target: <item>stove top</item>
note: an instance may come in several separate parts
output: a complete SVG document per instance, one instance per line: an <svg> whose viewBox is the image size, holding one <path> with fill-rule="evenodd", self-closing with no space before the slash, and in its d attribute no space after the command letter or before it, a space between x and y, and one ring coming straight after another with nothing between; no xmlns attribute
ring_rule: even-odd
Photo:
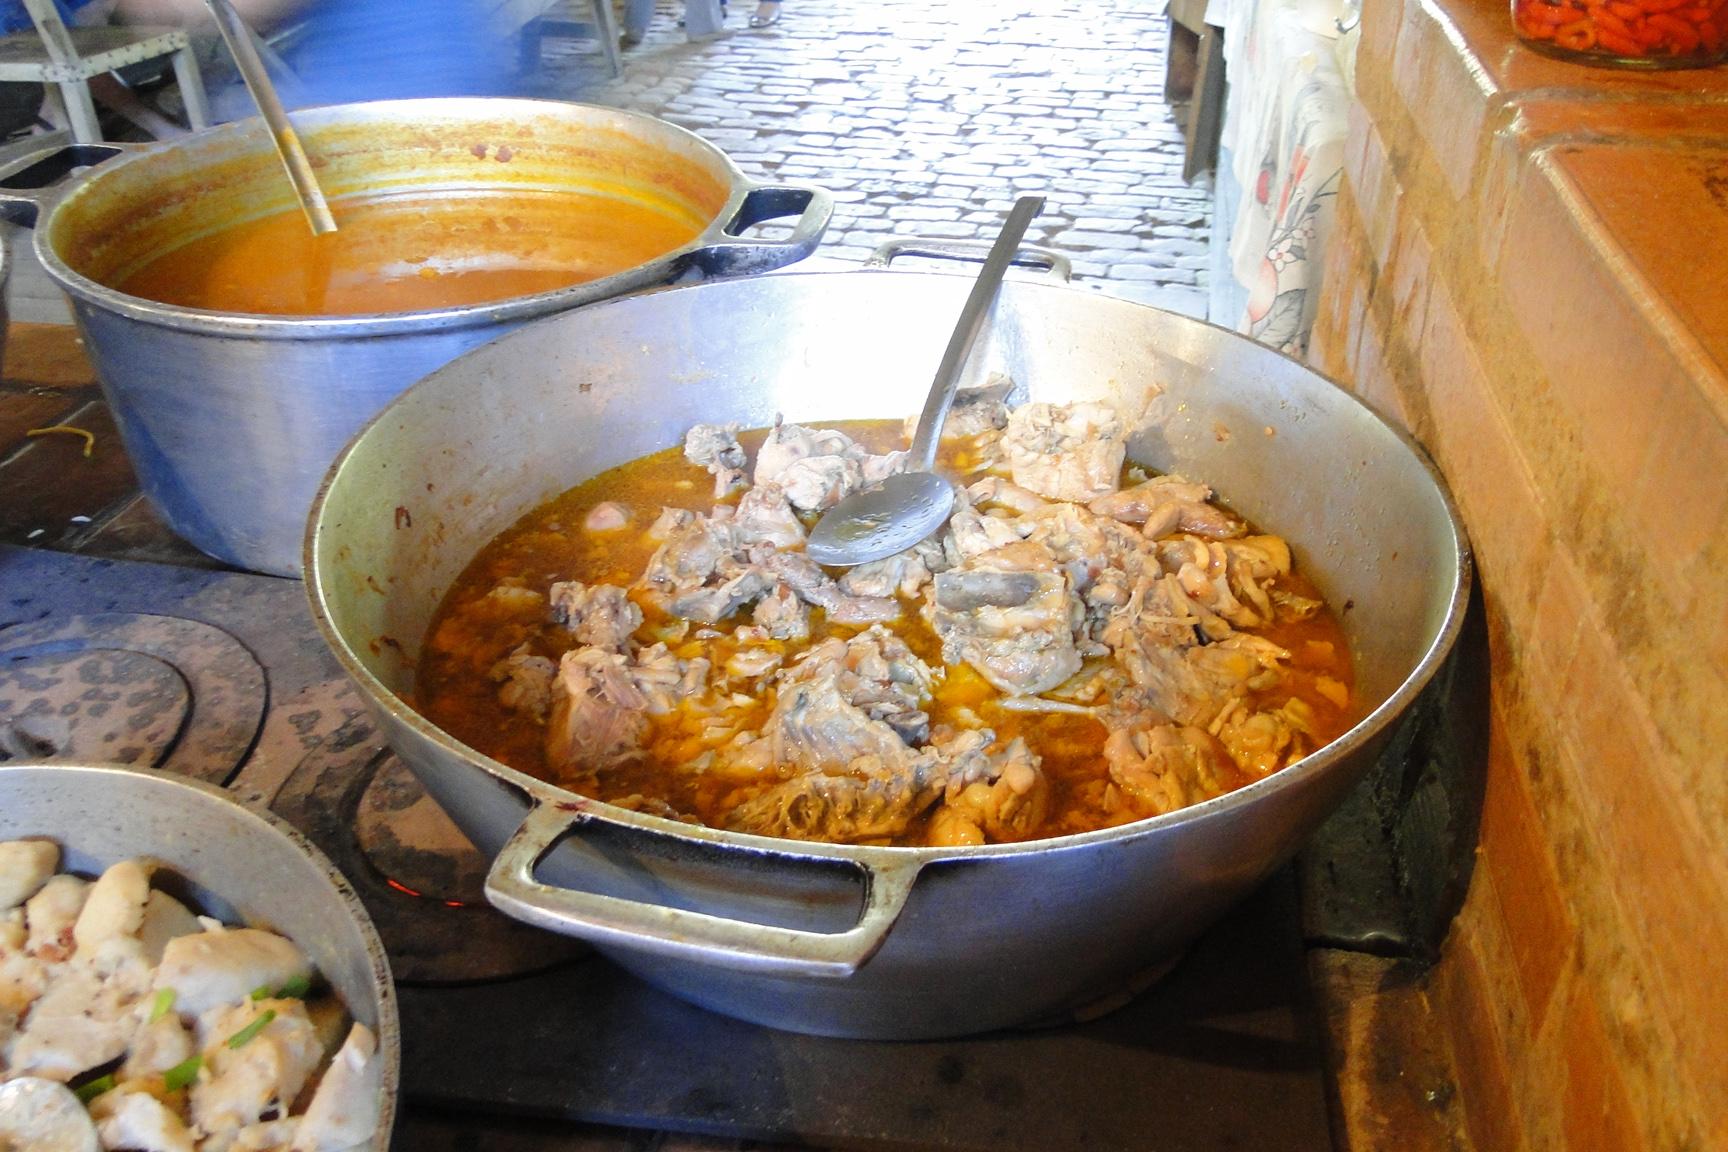
<svg viewBox="0 0 1728 1152"><path fill-rule="evenodd" d="M1293 880L1284 873L1210 932L1173 971L1147 988L1128 988L1086 1020L954 1041L893 1043L835 1040L784 1033L712 1014L647 987L573 941L509 921L481 897L486 863L389 751L363 702L317 636L299 582L0 547L0 757L134 763L198 776L263 801L318 843L356 887L386 944L400 991L404 1044L399 1148L568 1148L553 1118L715 1136L846 1147L1029 1150L1109 1148L1308 1150L1330 1146L1323 1059L1309 1007Z"/></svg>

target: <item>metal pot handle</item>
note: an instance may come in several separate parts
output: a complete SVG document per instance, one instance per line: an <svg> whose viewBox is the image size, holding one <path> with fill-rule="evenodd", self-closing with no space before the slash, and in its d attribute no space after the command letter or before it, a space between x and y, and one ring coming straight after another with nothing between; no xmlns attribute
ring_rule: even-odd
<svg viewBox="0 0 1728 1152"><path fill-rule="evenodd" d="M733 276L767 272L801 260L813 252L828 225L833 211L832 195L820 189L786 185L762 185L748 188L734 210L700 237L692 259L708 276ZM791 234L782 240L741 236L739 232L769 220L797 215Z"/></svg>
<svg viewBox="0 0 1728 1152"><path fill-rule="evenodd" d="M899 257L919 257L982 263L989 253L989 242L961 241L936 241L908 238L890 240L879 246L863 263L865 268L887 268ZM1071 261L1067 256L1052 249L1034 245L1022 245L1016 253L1012 266L1042 270L1061 282L1068 282L1071 277Z"/></svg>
<svg viewBox="0 0 1728 1152"><path fill-rule="evenodd" d="M120 155L147 150L154 144L104 143L98 144L52 143L22 155L0 169L0 218L23 227L34 227L36 220L75 185L74 174Z"/></svg>
<svg viewBox="0 0 1728 1152"><path fill-rule="evenodd" d="M534 878L534 868L561 838L598 818L578 807L542 802L530 812L493 862L484 887L488 900L503 912L534 925L602 944L614 944L682 960L725 965L771 975L840 978L853 974L880 948L906 903L922 862L916 858L886 862L852 861L863 871L864 907L856 925L840 933L824 933L746 922L693 911L551 886ZM776 853L776 861L833 861L834 857L814 854Z"/></svg>

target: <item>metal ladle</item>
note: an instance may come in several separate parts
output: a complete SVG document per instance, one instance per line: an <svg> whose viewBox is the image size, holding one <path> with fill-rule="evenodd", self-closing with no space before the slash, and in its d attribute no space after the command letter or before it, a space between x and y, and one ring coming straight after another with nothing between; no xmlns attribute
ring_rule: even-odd
<svg viewBox="0 0 1728 1152"><path fill-rule="evenodd" d="M295 129L289 120L246 26L227 0L205 0L247 87L267 124L296 196L314 235L334 233L337 226Z"/></svg>
<svg viewBox="0 0 1728 1152"><path fill-rule="evenodd" d="M960 376L1006 273L1033 218L1043 209L1044 197L1028 196L1017 199L973 286L934 379L917 426L906 470L840 501L821 518L807 538L806 553L821 565L854 566L900 553L934 533L953 511L953 484L933 471L941 430L957 393Z"/></svg>

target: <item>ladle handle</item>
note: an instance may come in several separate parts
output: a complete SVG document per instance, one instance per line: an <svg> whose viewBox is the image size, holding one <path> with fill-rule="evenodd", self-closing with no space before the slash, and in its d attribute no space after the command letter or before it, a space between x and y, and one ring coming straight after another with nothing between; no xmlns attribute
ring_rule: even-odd
<svg viewBox="0 0 1728 1152"><path fill-rule="evenodd" d="M853 974L880 949L904 908L923 863L917 857L898 856L867 861L822 852L820 846L798 845L801 850L765 853L779 864L819 866L841 860L862 872L863 905L856 923L841 932L820 932L749 921L657 903L556 886L535 878L535 869L563 837L604 820L574 804L553 801L538 803L497 856L484 883L487 900L509 916L561 934L680 960L719 965L768 975L840 978Z"/></svg>
<svg viewBox="0 0 1728 1152"><path fill-rule="evenodd" d="M1040 196L1023 196L1016 201L1001 232L992 247L966 301L936 374L918 423L908 462L907 471L932 471L944 421L957 391L960 375L998 292L1003 277L1013 261L1031 221L1044 207L1044 198Z"/></svg>
<svg viewBox="0 0 1728 1152"><path fill-rule="evenodd" d="M238 68L272 135L290 181L314 235L335 233L337 226L298 136L277 95L248 30L227 0L205 0L216 21L219 30Z"/></svg>

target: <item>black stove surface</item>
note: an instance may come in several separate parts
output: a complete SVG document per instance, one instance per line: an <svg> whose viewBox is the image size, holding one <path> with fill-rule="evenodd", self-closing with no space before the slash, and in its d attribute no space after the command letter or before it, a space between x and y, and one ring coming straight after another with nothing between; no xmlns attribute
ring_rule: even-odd
<svg viewBox="0 0 1728 1152"><path fill-rule="evenodd" d="M508 921L478 895L486 864L386 748L361 699L316 635L300 584L292 581L0 547L0 754L155 765L221 783L262 800L308 834L356 885L389 950L402 1001L404 1108L396 1147L549 1148L569 1146L544 1118L820 1146L1016 1150L1087 1148L1308 1150L1329 1147L1324 1060L1309 1009L1294 885L1286 872L1218 924L1169 975L1086 1021L950 1041L895 1043L832 1040L776 1031L719 1016L654 990L569 940Z"/></svg>

